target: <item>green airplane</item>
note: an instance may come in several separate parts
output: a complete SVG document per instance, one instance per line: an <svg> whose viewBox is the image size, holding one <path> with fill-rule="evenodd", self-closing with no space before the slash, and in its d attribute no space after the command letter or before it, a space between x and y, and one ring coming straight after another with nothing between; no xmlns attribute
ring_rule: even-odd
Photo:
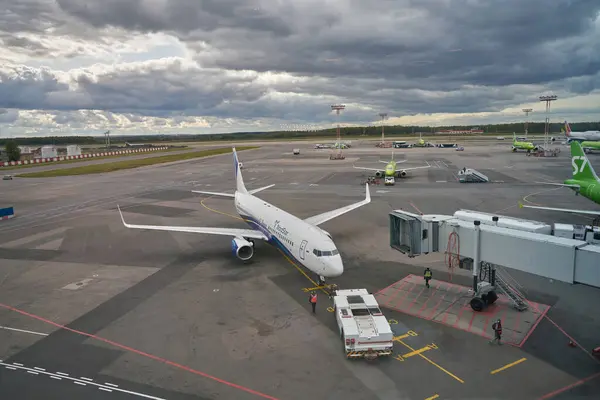
<svg viewBox="0 0 600 400"><path fill-rule="evenodd" d="M564 181L563 183L535 182L538 183L558 186L567 187L575 191L576 195L580 194L595 203L600 205L600 179L597 175L584 152L580 142L574 141L570 143L571 151L571 162L573 170L573 177ZM529 208L581 214L587 214L596 216L600 216L600 210L594 211L558 208L534 206L527 206L519 203L520 208Z"/></svg>
<svg viewBox="0 0 600 400"><path fill-rule="evenodd" d="M586 154L594 150L600 150L600 141L583 141L582 143L581 141L581 146Z"/></svg>
<svg viewBox="0 0 600 400"><path fill-rule="evenodd" d="M419 140L412 146L415 147L433 147L433 145L429 143L425 142L425 141L422 137L421 133L420 132Z"/></svg>
<svg viewBox="0 0 600 400"><path fill-rule="evenodd" d="M531 142L523 142L517 141L515 132L513 135L512 151L517 153L517 150L525 150L528 152L533 151L537 151L539 147L535 145Z"/></svg>
<svg viewBox="0 0 600 400"><path fill-rule="evenodd" d="M390 162L380 160L381 163L385 163L386 167L383 169L379 169L364 167L358 167L353 165L354 168L364 170L371 171L375 171L375 175L377 178L386 177L404 177L407 175L407 171L425 168L430 168L429 163L427 166L404 168L397 171L397 165L406 161L407 160L399 161L394 161L394 154L392 151L392 158Z"/></svg>

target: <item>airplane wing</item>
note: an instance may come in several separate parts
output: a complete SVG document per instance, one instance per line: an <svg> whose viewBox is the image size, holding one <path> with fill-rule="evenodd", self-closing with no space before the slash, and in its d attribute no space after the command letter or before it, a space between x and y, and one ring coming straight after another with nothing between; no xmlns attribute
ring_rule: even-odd
<svg viewBox="0 0 600 400"><path fill-rule="evenodd" d="M370 192L368 183L366 186L366 198L359 202L343 207L330 211L305 219L304 221L310 224L317 226L323 223L353 210L367 204L371 202Z"/></svg>
<svg viewBox="0 0 600 400"><path fill-rule="evenodd" d="M416 169L430 168L430 165L426 165L428 166L413 167L407 168L400 168L401 171L415 170Z"/></svg>
<svg viewBox="0 0 600 400"><path fill-rule="evenodd" d="M256 239L269 240L262 232L250 229L219 228L205 227L194 227L172 226L139 225L131 224L126 223L119 206L117 206L123 223L125 227L133 229L139 229L154 230L178 232L195 233L201 233L239 237L243 237Z"/></svg>
<svg viewBox="0 0 600 400"><path fill-rule="evenodd" d="M218 196L234 198L236 196L233 194L219 192L199 191L192 191L193 193L206 194L214 196ZM275 186L275 184L272 184L267 186L255 189L248 191L249 194L254 194L269 188Z"/></svg>
<svg viewBox="0 0 600 400"><path fill-rule="evenodd" d="M521 203L519 203L519 207L522 208L528 208L545 210L552 211L565 212L569 213L584 214L598 216L600 216L600 210L595 211L585 210L568 209L560 208L547 207L535 206L530 206L524 205Z"/></svg>
<svg viewBox="0 0 600 400"><path fill-rule="evenodd" d="M366 170L371 171L378 171L382 172L386 169L384 168L380 168L378 169L374 168L362 167L358 167L353 165L353 168L358 169Z"/></svg>

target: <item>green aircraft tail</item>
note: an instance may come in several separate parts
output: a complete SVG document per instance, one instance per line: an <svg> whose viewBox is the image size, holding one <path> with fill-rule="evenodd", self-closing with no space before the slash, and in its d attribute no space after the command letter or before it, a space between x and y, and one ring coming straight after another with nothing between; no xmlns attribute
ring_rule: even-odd
<svg viewBox="0 0 600 400"><path fill-rule="evenodd" d="M596 173L590 163L581 146L579 142L573 141L570 146L571 146L572 165L573 171L573 179L580 180L588 180L600 181Z"/></svg>

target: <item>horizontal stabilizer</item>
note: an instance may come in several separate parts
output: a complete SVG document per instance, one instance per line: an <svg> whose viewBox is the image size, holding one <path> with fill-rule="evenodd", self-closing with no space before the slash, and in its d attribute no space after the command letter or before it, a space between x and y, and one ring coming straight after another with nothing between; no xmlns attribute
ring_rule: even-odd
<svg viewBox="0 0 600 400"><path fill-rule="evenodd" d="M221 228L205 227L195 227L173 226L138 225L126 223L121 210L117 204L117 206L124 226L131 229L155 230L164 231L192 233L201 233L219 235L223 235L233 237L241 237L246 238L268 240L268 239L262 232L250 229Z"/></svg>
<svg viewBox="0 0 600 400"><path fill-rule="evenodd" d="M574 184L555 183L551 182L533 182L536 184L541 184L557 186L573 188L580 188L580 185Z"/></svg>
<svg viewBox="0 0 600 400"><path fill-rule="evenodd" d="M233 194L219 192L201 191L197 191L193 190L192 192L194 193L211 195L212 196L220 196L224 197L235 198L235 195ZM269 188L275 186L275 184L272 184L267 186L255 189L248 191L249 194L254 194Z"/></svg>
<svg viewBox="0 0 600 400"><path fill-rule="evenodd" d="M202 191L197 191L193 190L192 192L194 193L211 195L214 196L219 196L233 198L236 196L233 194L216 192Z"/></svg>
<svg viewBox="0 0 600 400"><path fill-rule="evenodd" d="M595 211L589 210L566 209L564 208L543 207L539 206L530 206L524 205L521 203L519 203L519 207L522 208L528 208L544 210L551 211L564 212L568 213L583 214L589 215L600 216L600 210Z"/></svg>
<svg viewBox="0 0 600 400"><path fill-rule="evenodd" d="M272 187L276 185L274 184L272 184L270 185L256 189L250 190L249 192L250 194L254 194L264 190Z"/></svg>

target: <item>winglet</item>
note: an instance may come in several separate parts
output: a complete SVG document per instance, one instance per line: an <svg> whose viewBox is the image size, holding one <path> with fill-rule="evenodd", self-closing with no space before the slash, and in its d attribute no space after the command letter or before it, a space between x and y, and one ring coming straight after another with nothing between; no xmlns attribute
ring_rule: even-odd
<svg viewBox="0 0 600 400"><path fill-rule="evenodd" d="M128 227L128 225L125 221L121 210L119 205L117 203L117 206L122 222L124 226Z"/></svg>
<svg viewBox="0 0 600 400"><path fill-rule="evenodd" d="M523 208L524 206L522 202L520 200L518 203L519 208Z"/></svg>
<svg viewBox="0 0 600 400"><path fill-rule="evenodd" d="M366 197L365 201L368 203L372 202L371 201L371 199L369 185L370 184L366 183Z"/></svg>

